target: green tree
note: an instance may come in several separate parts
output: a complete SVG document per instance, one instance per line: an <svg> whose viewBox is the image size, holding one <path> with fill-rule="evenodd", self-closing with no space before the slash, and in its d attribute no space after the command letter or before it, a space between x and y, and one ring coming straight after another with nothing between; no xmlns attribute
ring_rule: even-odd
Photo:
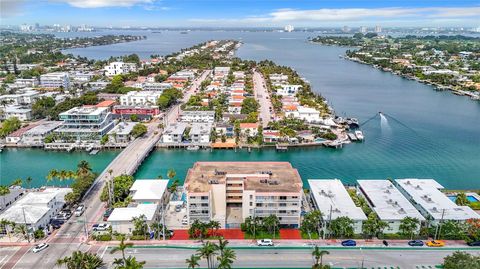
<svg viewBox="0 0 480 269"><path fill-rule="evenodd" d="M125 261L126 261L125 251L127 248L131 248L133 245L134 244L130 242L125 244L124 237L122 237L120 242L118 246L113 247L110 252L112 254L116 253L116 252L120 251L122 255L122 260Z"/></svg>
<svg viewBox="0 0 480 269"><path fill-rule="evenodd" d="M131 218L134 225L134 229L132 233L134 235L146 236L145 237L145 239L147 239L148 231L148 226L146 222L146 217L143 213L141 216Z"/></svg>
<svg viewBox="0 0 480 269"><path fill-rule="evenodd" d="M10 186L17 186L21 187L23 183L23 180L19 178L17 179L16 179L10 183Z"/></svg>
<svg viewBox="0 0 480 269"><path fill-rule="evenodd" d="M11 133L17 130L21 127L21 123L19 119L16 117L12 117L3 121L3 122L0 128L0 138L4 138Z"/></svg>
<svg viewBox="0 0 480 269"><path fill-rule="evenodd" d="M253 112L257 112L260 106L258 102L253 98L252 97L248 97L244 99L242 103L241 113L244 114L248 114Z"/></svg>
<svg viewBox="0 0 480 269"><path fill-rule="evenodd" d="M363 234L368 237L377 236L377 237L382 233L384 229L388 227L388 223L380 220L377 215L377 214L373 212L368 215L368 216L367 220L363 222L362 229Z"/></svg>
<svg viewBox="0 0 480 269"><path fill-rule="evenodd" d="M326 255L330 254L329 252L325 250L321 250L318 246L315 246L314 251L313 249L312 255L315 260L315 262L312 268L315 269L325 269L330 267L324 267L323 262L323 256Z"/></svg>
<svg viewBox="0 0 480 269"><path fill-rule="evenodd" d="M142 136L147 133L147 128L144 124L140 123L137 123L133 128L131 132L131 135L136 138Z"/></svg>
<svg viewBox="0 0 480 269"><path fill-rule="evenodd" d="M207 262L207 268L214 268L214 258L217 254L217 248L218 248L215 244L208 241L204 243L202 247L197 250L199 257L205 258Z"/></svg>
<svg viewBox="0 0 480 269"><path fill-rule="evenodd" d="M448 269L464 269L468 268L475 269L479 269L480 267L480 256L473 255L465 252L457 251L452 254L445 257L444 260L443 264L443 268Z"/></svg>
<svg viewBox="0 0 480 269"><path fill-rule="evenodd" d="M302 221L301 227L301 231L308 234L311 239L311 233L314 232L318 231L319 226L321 218L322 218L322 213L318 210L314 210L305 214L305 215Z"/></svg>
<svg viewBox="0 0 480 269"><path fill-rule="evenodd" d="M401 222L399 227L401 234L410 236L410 240L414 239L413 238L414 233L417 231L420 224L420 223L419 219L412 217L406 216L408 217L403 218Z"/></svg>
<svg viewBox="0 0 480 269"><path fill-rule="evenodd" d="M464 192L460 192L456 195L455 202L456 204L460 206L468 206L470 203L465 193Z"/></svg>
<svg viewBox="0 0 480 269"><path fill-rule="evenodd" d="M220 256L217 256L218 266L217 268L220 269L230 269L233 263L236 259L236 255L234 251L232 249L226 248Z"/></svg>
<svg viewBox="0 0 480 269"><path fill-rule="evenodd" d="M186 260L187 267L193 269L199 266L199 262L201 258L202 257L200 257L196 255L192 254L190 258Z"/></svg>
<svg viewBox="0 0 480 269"><path fill-rule="evenodd" d="M273 238L275 238L275 235L277 227L280 225L280 222L277 216L272 214L263 219L262 223L263 223L264 226L270 234L273 234Z"/></svg>
<svg viewBox="0 0 480 269"><path fill-rule="evenodd" d="M335 237L341 238L345 238L352 237L354 233L354 227L353 229L354 222L353 220L346 216L342 216L344 217L340 217L333 220L329 223L329 230L331 234Z"/></svg>
<svg viewBox="0 0 480 269"><path fill-rule="evenodd" d="M69 269L92 269L103 268L105 264L102 259L98 255L87 252L78 251L74 251L71 256L68 256L57 260L56 264L59 266L65 266Z"/></svg>

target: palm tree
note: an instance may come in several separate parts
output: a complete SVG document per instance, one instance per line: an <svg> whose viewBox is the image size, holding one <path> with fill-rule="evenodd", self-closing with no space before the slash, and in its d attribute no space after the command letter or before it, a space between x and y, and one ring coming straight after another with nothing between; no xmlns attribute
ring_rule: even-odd
<svg viewBox="0 0 480 269"><path fill-rule="evenodd" d="M413 235L418 228L418 226L420 223L419 219L407 216L401 221L399 228L402 234L409 235L410 235L410 240L414 239L413 238Z"/></svg>
<svg viewBox="0 0 480 269"><path fill-rule="evenodd" d="M220 222L213 220L211 220L208 225L210 228L215 230L214 236L215 235L219 232L218 231L220 228L221 227Z"/></svg>
<svg viewBox="0 0 480 269"><path fill-rule="evenodd" d="M11 230L15 228L15 223L11 221L4 219L0 219L0 225L2 228L6 233L9 239L11 238Z"/></svg>
<svg viewBox="0 0 480 269"><path fill-rule="evenodd" d="M198 261L202 258L196 255L192 254L190 258L185 260L187 261L186 262L189 269L191 268L193 269L198 266L199 266L199 265Z"/></svg>
<svg viewBox="0 0 480 269"><path fill-rule="evenodd" d="M28 229L26 225L27 224L20 224L15 226L15 230L14 230L17 235L20 235L30 243L30 238Z"/></svg>
<svg viewBox="0 0 480 269"><path fill-rule="evenodd" d="M82 161L81 160L77 166L77 174L83 176L88 175L92 170L91 166L90 165L87 161L83 160Z"/></svg>
<svg viewBox="0 0 480 269"><path fill-rule="evenodd" d="M146 216L143 214L141 214L141 215L137 217L133 217L132 220L135 229L134 229L133 233L137 235L144 235L146 240L147 233L147 229L148 227L146 221Z"/></svg>
<svg viewBox="0 0 480 269"><path fill-rule="evenodd" d="M46 175L47 183L52 181L56 179L58 177L59 173L59 171L55 169L51 169L53 170L50 170L47 176Z"/></svg>
<svg viewBox="0 0 480 269"><path fill-rule="evenodd" d="M169 169L167 173L167 177L170 179L173 179L176 175L176 171L173 169Z"/></svg>
<svg viewBox="0 0 480 269"><path fill-rule="evenodd" d="M312 253L313 258L314 256L315 262L314 267L312 268L317 268L322 269L323 267L323 256L326 255L330 254L328 251L324 250L319 250L321 249L317 246L315 246L315 248Z"/></svg>
<svg viewBox="0 0 480 269"><path fill-rule="evenodd" d="M225 239L220 238L217 247L218 245L218 250L219 250L221 255L223 255L224 252L229 242L228 240L223 240Z"/></svg>
<svg viewBox="0 0 480 269"><path fill-rule="evenodd" d="M125 257L125 249L126 249L133 246L133 243L125 243L124 241L124 237L122 237L119 245L115 247L114 246L110 252L112 254L118 251L121 251L122 255L122 258L125 263L126 258Z"/></svg>
<svg viewBox="0 0 480 269"><path fill-rule="evenodd" d="M105 264L101 258L95 254L87 253L89 252L74 251L71 256L66 257L57 260L56 264L59 266L65 265L69 269L75 269L79 268L92 269L102 268Z"/></svg>
<svg viewBox="0 0 480 269"><path fill-rule="evenodd" d="M179 183L178 179L175 179L172 183L172 185L168 188L171 193L175 193L177 190Z"/></svg>
<svg viewBox="0 0 480 269"><path fill-rule="evenodd" d="M213 268L213 258L215 257L217 248L218 248L215 244L208 241L202 245L204 246L197 250L199 256L205 258L207 261L207 267L210 268L208 269Z"/></svg>
<svg viewBox="0 0 480 269"><path fill-rule="evenodd" d="M219 264L217 268L220 269L230 269L232 265L236 258L236 254L235 253L232 249L226 248L223 252L223 254L222 255L217 257Z"/></svg>
<svg viewBox="0 0 480 269"><path fill-rule="evenodd" d="M273 238L275 238L275 228L278 227L279 223L279 220L277 216L275 215L271 215L262 220L264 225L267 229L269 233L272 233L272 229L273 231Z"/></svg>
<svg viewBox="0 0 480 269"><path fill-rule="evenodd" d="M6 195L10 193L10 191L9 187L2 185L0 185L0 196L2 196Z"/></svg>
<svg viewBox="0 0 480 269"><path fill-rule="evenodd" d="M23 182L22 179L18 178L16 179L10 183L10 186L22 186Z"/></svg>
<svg viewBox="0 0 480 269"><path fill-rule="evenodd" d="M135 257L129 256L129 257L123 260L123 262L118 260L115 260L116 266L115 268L120 269L142 269L144 265L146 262L144 261L138 262Z"/></svg>
<svg viewBox="0 0 480 269"><path fill-rule="evenodd" d="M465 193L464 192L460 192L456 195L455 202L456 204L460 206L468 206L470 203Z"/></svg>
<svg viewBox="0 0 480 269"><path fill-rule="evenodd" d="M31 188L31 183L33 180L30 176L25 179L27 180L25 180L29 189Z"/></svg>

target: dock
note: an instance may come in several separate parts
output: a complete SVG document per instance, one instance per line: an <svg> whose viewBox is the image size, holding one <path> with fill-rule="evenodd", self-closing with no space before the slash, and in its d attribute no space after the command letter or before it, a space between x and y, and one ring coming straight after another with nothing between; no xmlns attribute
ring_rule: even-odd
<svg viewBox="0 0 480 269"><path fill-rule="evenodd" d="M276 144L276 150L279 151L288 151L288 146L284 144Z"/></svg>

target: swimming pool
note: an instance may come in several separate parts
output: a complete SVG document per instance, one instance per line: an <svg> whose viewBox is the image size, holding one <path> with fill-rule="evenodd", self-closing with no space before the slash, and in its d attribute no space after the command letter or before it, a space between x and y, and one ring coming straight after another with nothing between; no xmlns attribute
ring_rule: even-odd
<svg viewBox="0 0 480 269"><path fill-rule="evenodd" d="M467 195L467 200L470 202L479 202L479 200L475 197L472 195ZM455 202L456 196L457 195L449 195L448 198L453 201Z"/></svg>

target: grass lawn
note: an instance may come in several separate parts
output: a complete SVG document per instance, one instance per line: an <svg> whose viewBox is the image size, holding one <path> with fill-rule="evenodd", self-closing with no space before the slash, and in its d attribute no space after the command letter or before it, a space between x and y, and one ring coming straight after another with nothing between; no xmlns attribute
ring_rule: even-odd
<svg viewBox="0 0 480 269"><path fill-rule="evenodd" d="M280 236L278 231L275 232L275 236L274 237L273 233L269 233L265 231L257 231L256 234L255 239L280 239ZM248 234L250 233L245 232L245 239L254 239L254 238L253 234Z"/></svg>
<svg viewBox="0 0 480 269"><path fill-rule="evenodd" d="M314 232L310 233L310 237L308 233L301 232L302 239L319 239L319 234L316 232Z"/></svg>

